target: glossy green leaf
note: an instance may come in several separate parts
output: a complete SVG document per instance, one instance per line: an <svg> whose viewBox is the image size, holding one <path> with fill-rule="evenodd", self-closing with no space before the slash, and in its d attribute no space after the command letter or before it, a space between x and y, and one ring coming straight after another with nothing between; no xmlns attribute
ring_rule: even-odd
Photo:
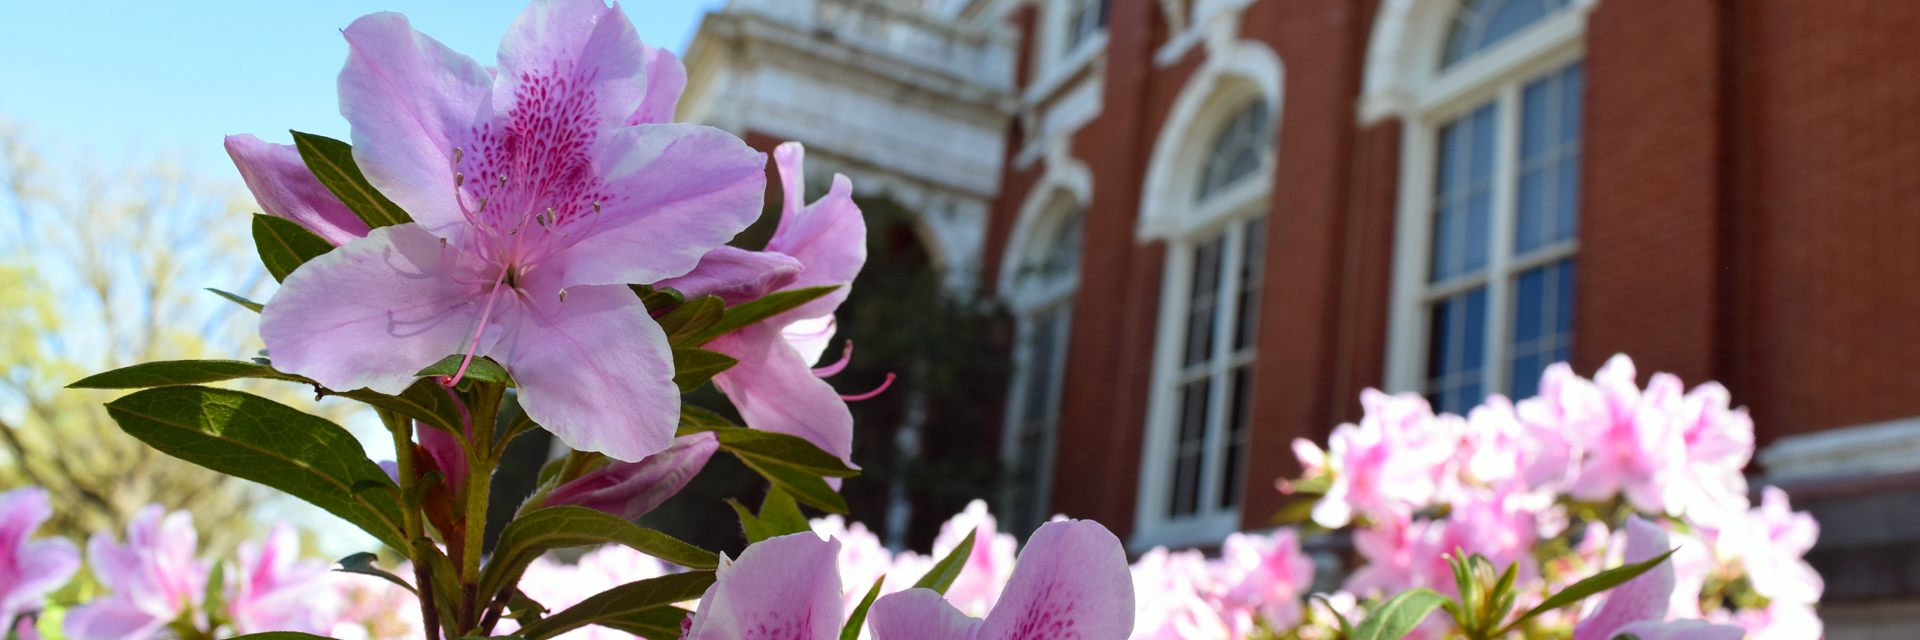
<svg viewBox="0 0 1920 640"><path fill-rule="evenodd" d="M332 250L333 246L323 238L292 221L264 214L253 214L252 233L259 256L269 273L278 281L283 281L291 273L306 262Z"/></svg>
<svg viewBox="0 0 1920 640"><path fill-rule="evenodd" d="M207 383L246 378L275 379L312 384L312 381L303 377L276 371L272 367L251 362L232 360L181 360L142 363L90 376L70 384L67 388L94 389L131 389Z"/></svg>
<svg viewBox="0 0 1920 640"><path fill-rule="evenodd" d="M727 308L722 319L715 325L701 333L692 341L694 345L703 344L717 337L792 309L836 290L840 285L825 285L772 293L750 302Z"/></svg>
<svg viewBox="0 0 1920 640"><path fill-rule="evenodd" d="M930 588L943 595L964 569L970 556L976 541L977 529L968 534L958 546L932 566L925 575L914 584L913 588Z"/></svg>
<svg viewBox="0 0 1920 640"><path fill-rule="evenodd" d="M1669 558L1675 551L1671 550L1649 560L1604 571L1574 584L1550 596L1539 605L1528 611L1508 625L1509 629L1529 619L1549 611L1576 603L1586 598L1616 587L1654 568Z"/></svg>
<svg viewBox="0 0 1920 640"><path fill-rule="evenodd" d="M353 158L351 146L344 142L322 136L292 131L295 145L307 167L321 183L371 228L412 222L411 217L369 183Z"/></svg>
<svg viewBox="0 0 1920 640"><path fill-rule="evenodd" d="M1434 610L1450 598L1426 588L1417 588L1402 593L1383 603L1373 610L1355 629L1351 637L1355 640L1399 640L1408 634Z"/></svg>
<svg viewBox="0 0 1920 640"><path fill-rule="evenodd" d="M830 477L856 477L860 473L848 467L842 461L803 438L792 435L733 426L718 416L711 417L723 424L690 422L683 408L682 424L676 435L682 436L705 431L713 431L721 448L741 457L751 457L761 462L786 466L814 475Z"/></svg>
<svg viewBox="0 0 1920 640"><path fill-rule="evenodd" d="M1340 613L1333 603L1325 594L1315 593L1311 597L1316 600L1320 601L1326 608L1328 612L1334 616L1340 628L1340 638L1349 639L1353 638L1353 629L1346 616Z"/></svg>
<svg viewBox="0 0 1920 640"><path fill-rule="evenodd" d="M612 515L577 506L560 506L540 509L512 521L503 531L496 545L493 556L479 580L480 593L489 597L515 584L530 563L543 553L552 549L618 543L671 563L695 569L710 569L718 566L718 556L662 533L641 527Z"/></svg>
<svg viewBox="0 0 1920 640"><path fill-rule="evenodd" d="M435 379L425 378L417 381L398 396L382 394L365 389L340 392L328 390L321 391L325 395L334 395L351 399L382 409L390 411L451 434L464 434L459 409L453 399Z"/></svg>
<svg viewBox="0 0 1920 640"><path fill-rule="evenodd" d="M649 312L655 312L684 303L687 298L679 291L671 287L661 287L657 288L647 285L628 285L639 296Z"/></svg>
<svg viewBox="0 0 1920 640"><path fill-rule="evenodd" d="M751 510L733 498L724 499L735 511L741 523L743 533L750 544L757 543L771 537L768 529Z"/></svg>
<svg viewBox="0 0 1920 640"><path fill-rule="evenodd" d="M771 482L787 492L800 502L828 512L843 515L847 513L847 507L843 498L819 476L782 464L772 463L760 458L736 455L741 461Z"/></svg>
<svg viewBox="0 0 1920 640"><path fill-rule="evenodd" d="M708 296L700 298L688 300L655 320L667 334L670 344L678 346L698 346L699 343L691 342L692 338L709 329L722 321L725 311L724 303L717 296Z"/></svg>
<svg viewBox="0 0 1920 640"><path fill-rule="evenodd" d="M204 289L221 297L257 313L263 311L264 305L250 300L239 295L218 289L209 287Z"/></svg>
<svg viewBox="0 0 1920 640"><path fill-rule="evenodd" d="M861 627L863 626L869 610L873 603L879 595L886 576L882 575L873 585L861 601L851 613L841 632L840 640L858 640Z"/></svg>
<svg viewBox="0 0 1920 640"><path fill-rule="evenodd" d="M737 426L727 419L714 412L693 405L682 403L678 435L686 435L690 433Z"/></svg>
<svg viewBox="0 0 1920 640"><path fill-rule="evenodd" d="M359 552L340 559L336 571L359 574L376 577L400 586L410 592L417 593L416 589L399 577L378 567L374 563L378 558L377 554L366 552Z"/></svg>
<svg viewBox="0 0 1920 640"><path fill-rule="evenodd" d="M674 381L682 393L689 392L705 384L714 376L730 368L738 363L737 359L722 353L695 348L673 348L672 353L676 371Z"/></svg>
<svg viewBox="0 0 1920 640"><path fill-rule="evenodd" d="M345 429L333 423L261 397L239 391L196 386L174 386L136 392L106 404L108 412L124 431L158 450L215 471L267 485L314 504L359 527L395 549L405 551L407 543L401 533L402 514L394 491L349 491L360 480L376 480L392 486L384 471L367 457L358 440Z"/></svg>
<svg viewBox="0 0 1920 640"><path fill-rule="evenodd" d="M429 537L418 537L411 541L414 550L413 557L424 560L427 566L431 589L443 632L449 635L454 634L457 626L457 595L461 590L457 575L451 561Z"/></svg>
<svg viewBox="0 0 1920 640"><path fill-rule="evenodd" d="M515 386L513 379L507 370L492 359L484 357L474 357L468 364L462 378L509 386ZM448 356L416 373L420 377L450 377L459 373L462 363L467 358L463 353Z"/></svg>
<svg viewBox="0 0 1920 640"><path fill-rule="evenodd" d="M1299 524L1310 520L1312 511L1317 501L1309 499L1297 499L1279 510L1270 518L1269 523L1274 525L1281 526Z"/></svg>
<svg viewBox="0 0 1920 640"><path fill-rule="evenodd" d="M698 598L714 583L715 575L713 571L691 571L628 583L590 597L576 605L551 615L522 629L518 634L528 640L543 640L589 624L597 624L618 628L623 624L649 625L657 623L658 619L645 617L648 611L668 608L674 603ZM678 619L674 623L677 631Z"/></svg>
<svg viewBox="0 0 1920 640"><path fill-rule="evenodd" d="M216 627L221 621L220 616L227 611L226 602L226 563L216 561L212 565L204 587L202 605L204 611L215 619L209 621Z"/></svg>
<svg viewBox="0 0 1920 640"><path fill-rule="evenodd" d="M761 523L765 526L770 537L774 537L810 531L811 527L792 496L777 486L771 486L763 501L758 517Z"/></svg>
<svg viewBox="0 0 1920 640"><path fill-rule="evenodd" d="M673 606L667 606L642 610L634 613L600 620L596 624L642 637L648 640L678 640L682 637L680 624L693 612Z"/></svg>

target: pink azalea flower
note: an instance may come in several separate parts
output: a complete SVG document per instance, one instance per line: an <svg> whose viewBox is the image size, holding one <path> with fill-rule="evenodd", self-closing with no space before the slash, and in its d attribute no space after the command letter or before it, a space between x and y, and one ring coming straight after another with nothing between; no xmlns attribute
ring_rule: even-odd
<svg viewBox="0 0 1920 640"><path fill-rule="evenodd" d="M730 305L751 300L773 292L838 284L832 293L712 341L705 347L738 358L739 363L714 377L715 386L725 392L750 427L802 437L851 465L852 417L841 395L820 378L843 369L847 359L819 370L812 369L832 335L833 313L846 297L866 258L866 230L861 213L851 198L851 181L837 174L827 195L804 207L803 170L804 149L798 142L781 144L773 153L784 191L782 218L762 253L724 247L709 252L689 274L658 283L678 289L690 297L718 295Z"/></svg>
<svg viewBox="0 0 1920 640"><path fill-rule="evenodd" d="M1414 394L1389 395L1369 388L1361 394L1365 415L1359 424L1342 424L1329 437L1326 468L1332 473L1332 485L1313 510L1313 521L1329 528L1343 527L1357 515L1379 518L1389 514L1407 514L1433 500L1440 490L1450 461L1459 444L1459 420L1437 420L1424 399Z"/></svg>
<svg viewBox="0 0 1920 640"><path fill-rule="evenodd" d="M846 615L842 598L841 580L836 570L839 541L823 540L810 532L770 538L748 546L735 561L723 556L715 584L704 594L683 633L683 640L747 640L753 638L780 638L784 640L836 640ZM876 603L872 612L877 613L881 607Z"/></svg>
<svg viewBox="0 0 1920 640"><path fill-rule="evenodd" d="M622 584L666 575L671 571L667 564L624 545L607 545L589 552L572 565L558 562L545 555L537 559L529 567L518 586L527 596L552 611L560 611L577 604L592 596ZM597 625L588 625L555 637L562 640L632 640L634 635ZM520 627L514 621L503 619L494 631L495 635L509 635Z"/></svg>
<svg viewBox="0 0 1920 640"><path fill-rule="evenodd" d="M1597 387L1574 373L1566 363L1554 363L1543 372L1537 395L1516 404L1516 414L1532 440L1537 456L1533 474L1528 479L1531 485L1562 490L1578 477L1579 463L1583 453L1581 435L1604 430L1610 419L1605 399Z"/></svg>
<svg viewBox="0 0 1920 640"><path fill-rule="evenodd" d="M1762 490L1762 504L1745 514L1743 525L1730 528L1722 534L1727 548L1741 560L1754 590L1770 600L1809 605L1818 602L1824 590L1823 578L1802 558L1816 543L1819 533L1819 525L1810 514L1793 512L1786 492L1773 485Z"/></svg>
<svg viewBox="0 0 1920 640"><path fill-rule="evenodd" d="M182 510L168 514L158 505L149 505L136 512L128 527L126 544L118 544L108 532L98 532L88 541L88 563L96 579L110 594L69 610L64 622L64 634L77 640L146 640L175 620L196 610L202 603L210 566L195 559L197 540L190 513Z"/></svg>
<svg viewBox="0 0 1920 640"><path fill-rule="evenodd" d="M37 487L23 487L0 493L0 625L16 620L27 621L22 615L39 610L47 594L67 583L78 570L80 563L79 551L72 542L62 538L31 539L31 535L53 514L47 491Z"/></svg>
<svg viewBox="0 0 1920 640"><path fill-rule="evenodd" d="M710 432L701 432L675 438L671 447L636 462L615 462L586 474L555 489L547 498L547 505L576 505L594 509L629 520L636 519L657 507L684 487L704 466L718 448L717 438Z"/></svg>
<svg viewBox="0 0 1920 640"><path fill-rule="evenodd" d="M1752 421L1744 408L1730 409L1730 394L1720 384L1709 382L1696 387L1671 409L1674 421L1681 431L1686 453L1678 481L1670 484L1665 498L1669 512L1685 513L1691 521L1715 527L1733 526L1749 507L1747 482L1743 472L1754 451L1755 443Z"/></svg>
<svg viewBox="0 0 1920 640"><path fill-rule="evenodd" d="M1609 640L1621 634L1630 634L1644 640L1739 640L1746 632L1740 628L1726 625L1716 625L1700 620L1665 621L1675 582L1673 564L1668 561L1609 591L1603 604L1575 627L1573 640ZM1667 533L1657 525L1635 516L1629 516L1624 561L1630 563L1646 561L1670 549Z"/></svg>
<svg viewBox="0 0 1920 640"><path fill-rule="evenodd" d="M997 533L997 520L989 513L985 501L974 500L961 512L944 523L933 543L932 557L943 558L959 546L969 533L975 533L975 543L961 572L945 594L948 601L968 616L982 617L992 609L1015 568L1017 541L1011 534Z"/></svg>
<svg viewBox="0 0 1920 640"><path fill-rule="evenodd" d="M1715 611L1720 622L1731 624L1746 630L1746 640L1817 640L1823 637L1824 625L1811 605L1786 601L1773 601L1765 609L1743 609L1729 616L1722 611Z"/></svg>
<svg viewBox="0 0 1920 640"><path fill-rule="evenodd" d="M1302 601L1312 583L1315 571L1312 559L1302 552L1293 529L1280 529L1268 535L1230 534L1224 542L1217 572L1222 588L1222 600L1232 608L1256 613L1274 628L1284 630L1298 625L1304 618Z"/></svg>
<svg viewBox="0 0 1920 640"><path fill-rule="evenodd" d="M886 548L877 535L858 522L848 524L842 516L831 515L809 521L812 531L822 538L836 540L841 544L837 557L838 572L841 577L843 603L849 611L862 600L875 581L885 577L882 594L902 591L924 574L924 569L910 574L896 570L894 554Z"/></svg>
<svg viewBox="0 0 1920 640"><path fill-rule="evenodd" d="M872 607L868 618L876 640L1018 640L1066 637L1069 633L1083 640L1124 640L1134 630L1134 595L1124 552L1119 540L1096 522L1071 520L1044 524L1032 534L1002 595L984 620L965 615L934 590L912 589L880 598Z"/></svg>
<svg viewBox="0 0 1920 640"><path fill-rule="evenodd" d="M1230 620L1222 614L1208 595L1216 590L1212 573L1204 556L1197 549L1171 553L1165 547L1156 547L1141 557L1130 569L1135 602L1133 640L1172 640L1227 639L1244 630L1241 620Z"/></svg>
<svg viewBox="0 0 1920 640"><path fill-rule="evenodd" d="M1593 378L1607 406L1606 420L1575 425L1587 456L1570 493L1581 500L1604 501L1622 493L1636 509L1644 513L1666 513L1665 488L1678 480L1679 471L1686 459L1682 426L1675 423L1669 405L1681 401L1683 387L1679 379L1667 374L1654 374L1644 393L1636 386L1634 364L1624 355L1613 356Z"/></svg>
<svg viewBox="0 0 1920 640"><path fill-rule="evenodd" d="M250 134L226 136L225 148L264 213L292 221L315 233L335 246L340 246L367 235L370 229L357 215L328 190L308 169L295 146L267 143Z"/></svg>
<svg viewBox="0 0 1920 640"><path fill-rule="evenodd" d="M648 71L679 64L642 44L625 14L596 0L540 0L525 9L503 40L495 72L413 30L404 17L390 12L365 16L344 31L351 52L340 78L342 113L352 126L355 159L370 183L411 215L415 223L381 227L307 263L288 277L262 314L261 333L278 367L335 388L398 393L415 380L414 373L452 353L491 357L505 366L518 383L523 410L573 448L632 462L668 447L676 428L679 401L667 337L627 285L680 276L757 217L764 185L764 157L731 135L710 127L656 122L678 98L673 78Z"/></svg>
<svg viewBox="0 0 1920 640"><path fill-rule="evenodd" d="M228 589L228 613L236 632L243 635L273 631L290 631L314 634L328 633L333 627L333 611L314 597L328 585L329 569L325 562L298 559L300 543L297 533L291 526L282 523L274 526L263 543L251 541L241 543L237 550L237 572Z"/></svg>
<svg viewBox="0 0 1920 640"><path fill-rule="evenodd" d="M1414 520L1397 515L1354 533L1354 545L1367 563L1348 578L1344 588L1359 595L1388 595L1423 586L1449 595L1458 591L1448 558L1460 552L1485 556L1497 567L1519 564L1518 579L1522 585L1538 581L1539 571L1531 552L1538 539L1536 512L1544 507L1533 495L1512 492L1500 493L1480 491L1473 494L1472 499L1456 503L1451 514L1444 520Z"/></svg>

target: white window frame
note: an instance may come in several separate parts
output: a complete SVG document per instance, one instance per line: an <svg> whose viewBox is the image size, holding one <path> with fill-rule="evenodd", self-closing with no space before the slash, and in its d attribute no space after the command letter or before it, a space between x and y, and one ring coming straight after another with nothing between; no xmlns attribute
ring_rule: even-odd
<svg viewBox="0 0 1920 640"><path fill-rule="evenodd" d="M1505 393L1511 374L1507 360L1513 320L1512 280L1523 271L1578 254L1579 237L1515 260L1512 250L1518 165L1521 92L1525 85L1585 58L1586 19L1592 3L1578 2L1443 71L1439 69L1448 21L1427 35L1426 64L1420 66L1403 127L1386 387L1393 391L1426 392L1430 303L1486 284L1488 323L1481 383L1484 394ZM1459 277L1436 283L1428 283L1440 128L1490 102L1497 102L1491 242L1488 263L1477 276Z"/></svg>
<svg viewBox="0 0 1920 640"><path fill-rule="evenodd" d="M1049 392L1053 424L1048 427L1039 454L1032 514L1013 514L1013 491L1021 490L1009 481L1000 499L1001 517L1011 524L1018 521L1016 515L1031 517L1035 523L1044 522L1049 513L1067 362L1071 356L1070 344L1074 311L1072 305L1079 288L1082 271L1077 258L1072 273L1043 280L1018 272L1044 261L1060 236L1084 207L1070 188L1043 188L1039 212L1013 248L1016 259L1005 264L1015 271L1004 278L1010 312L1015 318L1014 374L1009 381L1009 392L1002 424L1001 457L1009 479L1016 471L1020 456L1020 434L1024 425L1030 376L1043 373L1051 378L1053 387ZM1056 353L1047 372L1034 372L1029 366L1035 358L1032 348L1039 314L1056 310L1060 312L1055 345Z"/></svg>
<svg viewBox="0 0 1920 640"><path fill-rule="evenodd" d="M1219 507L1220 490L1228 483L1244 483L1244 478L1226 478L1221 482L1208 482L1223 473L1231 408L1231 371L1258 360L1258 341L1237 355L1230 345L1236 318L1246 224L1269 213L1272 184L1281 108L1259 92L1243 89L1210 99L1201 126L1189 140L1191 151L1180 155L1203 160L1209 156L1216 138L1251 99L1266 101L1269 141L1259 171L1196 203L1205 162L1190 163L1172 184L1171 196L1189 203L1167 242L1157 326L1154 361L1135 532L1129 546L1137 550L1158 546L1189 546L1216 543L1240 527L1240 507ZM1223 299L1213 319L1215 341L1207 375L1217 381L1209 390L1209 417L1205 434L1198 516L1171 518L1175 453L1178 443L1187 325L1196 247L1224 233L1226 237L1221 257L1221 276L1215 287ZM1271 217L1266 228L1271 233Z"/></svg>
<svg viewBox="0 0 1920 640"><path fill-rule="evenodd" d="M1039 37L1041 55L1036 56L1038 67L1035 79L1023 96L1028 102L1038 102L1050 95L1105 51L1109 36L1109 28L1104 26L1072 47L1068 48L1069 20L1074 3L1089 0L1050 0L1045 6L1042 19L1043 23Z"/></svg>

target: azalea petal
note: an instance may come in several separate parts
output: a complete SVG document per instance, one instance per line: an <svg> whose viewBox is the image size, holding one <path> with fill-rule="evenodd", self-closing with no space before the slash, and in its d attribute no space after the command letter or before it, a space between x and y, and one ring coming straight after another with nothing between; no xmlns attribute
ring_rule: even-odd
<svg viewBox="0 0 1920 640"><path fill-rule="evenodd" d="M1607 600L1586 619L1576 626L1573 640L1609 640L1627 623L1645 620L1664 620L1676 579L1673 564L1670 560L1607 592ZM1671 549L1666 531L1657 525L1636 516L1629 516L1624 563L1643 562Z"/></svg>
<svg viewBox="0 0 1920 640"><path fill-rule="evenodd" d="M369 227L317 179L306 166L296 147L265 142L250 134L226 136L225 148L259 206L267 214L296 222L337 247L368 234Z"/></svg>
<svg viewBox="0 0 1920 640"><path fill-rule="evenodd" d="M788 286L800 275L802 267L799 261L780 253L753 251L723 245L706 253L692 271L681 276L658 281L654 287L671 287L683 293L688 300L717 294L729 306L751 301Z"/></svg>
<svg viewBox="0 0 1920 640"><path fill-rule="evenodd" d="M6 585L4 593L0 593L0 621L11 620L18 614L39 608L41 601L48 592L65 584L78 570L80 563L79 551L72 542L63 538L28 540L53 513L47 491L37 487L22 487L0 494L0 552L11 556L10 561L0 562L0 585Z"/></svg>
<svg viewBox="0 0 1920 640"><path fill-rule="evenodd" d="M884 596L875 601L869 612L868 622L875 640L973 640L983 621L966 615L951 604L938 592L925 588L913 588Z"/></svg>
<svg viewBox="0 0 1920 640"><path fill-rule="evenodd" d="M648 47L645 63L648 85L641 106L623 123L628 126L653 123L673 122L678 101L684 91L687 80L686 71L681 61L671 52L660 48Z"/></svg>
<svg viewBox="0 0 1920 640"><path fill-rule="evenodd" d="M628 463L615 463L588 473L554 490L547 499L548 505L577 505L601 511L629 520L634 520L651 511L683 488L706 464L718 447L717 438L712 432L701 432L675 438L673 445L638 462Z"/></svg>
<svg viewBox="0 0 1920 640"><path fill-rule="evenodd" d="M680 404L670 347L664 332L651 318L639 298L625 285L571 287L553 312L530 305L516 306L503 321L501 342L490 352L507 367L520 388L519 402L529 417L576 450L601 452L617 460L635 462L669 447L677 428Z"/></svg>
<svg viewBox="0 0 1920 640"><path fill-rule="evenodd" d="M737 560L720 564L715 583L707 592L697 610L686 640L831 640L838 637L845 614L837 561L840 543L834 540L822 540L810 531L767 539L747 547Z"/></svg>
<svg viewBox="0 0 1920 640"><path fill-rule="evenodd" d="M1615 631L1615 635L1628 634L1640 640L1740 640L1746 637L1746 630L1737 626L1712 624L1701 620L1682 620L1667 622L1652 620L1646 620L1628 624Z"/></svg>
<svg viewBox="0 0 1920 640"><path fill-rule="evenodd" d="M609 199L603 200L601 218L570 248L563 286L653 283L690 272L706 253L728 241L760 215L765 185L765 157L734 136L716 128L684 124L647 124L615 130L604 143L595 165L604 172Z"/></svg>
<svg viewBox="0 0 1920 640"><path fill-rule="evenodd" d="M729 398L751 428L800 436L851 465L852 417L845 403L830 385L813 374L807 361L783 339L778 329L762 321L711 341L706 348L737 358L739 363L714 377L714 382Z"/></svg>
<svg viewBox="0 0 1920 640"><path fill-rule="evenodd" d="M648 49L623 11L609 7L601 0L534 0L517 16L501 43L498 53L498 73L492 99L499 116L515 120L540 120L545 127L570 126L586 132L608 131L617 127L639 107L648 89L646 61Z"/></svg>
<svg viewBox="0 0 1920 640"><path fill-rule="evenodd" d="M844 175L836 175L829 193L821 199L794 212L793 206L801 200L802 156L801 147L796 143L785 143L775 150L775 156L786 193L787 210L766 249L795 257L806 267L791 287L798 288L841 284L839 289L775 317L770 321L780 326L804 318L818 317L833 312L848 296L850 286L866 261L866 228L861 212L851 198L851 183Z"/></svg>
<svg viewBox="0 0 1920 640"><path fill-rule="evenodd" d="M1117 537L1094 521L1069 520L1044 524L1032 534L994 608L975 636L980 640L1039 640L1066 637L1069 630L1086 640L1124 640L1132 632L1135 612L1135 596L1124 549Z"/></svg>
<svg viewBox="0 0 1920 640"><path fill-rule="evenodd" d="M349 44L349 56L338 82L342 114L351 125L354 158L370 184L434 233L455 240L465 219L456 196L453 158L456 138L464 139L475 127L491 118L492 76L481 64L414 30L402 14L387 12L368 15L355 21L343 32Z"/></svg>
<svg viewBox="0 0 1920 640"><path fill-rule="evenodd" d="M151 637L169 622L144 611L125 595L117 594L101 598L68 610L63 621L63 633L74 640L145 640Z"/></svg>
<svg viewBox="0 0 1920 640"><path fill-rule="evenodd" d="M421 428L418 437L420 449L424 450L436 468L445 475L448 488L453 491L457 491L466 484L469 474L466 455L460 446L459 441L451 434L436 428Z"/></svg>
<svg viewBox="0 0 1920 640"><path fill-rule="evenodd" d="M415 373L449 355L465 351L483 312L482 276L463 253L443 247L439 239L419 224L403 224L377 228L366 237L317 257L290 274L262 312L260 331L276 369L310 377L331 389L350 390L365 387L381 393L399 394L415 381Z"/></svg>

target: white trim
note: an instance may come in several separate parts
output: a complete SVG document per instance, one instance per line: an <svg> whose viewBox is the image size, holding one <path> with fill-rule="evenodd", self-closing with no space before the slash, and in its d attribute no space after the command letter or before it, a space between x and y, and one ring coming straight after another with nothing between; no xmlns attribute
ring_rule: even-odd
<svg viewBox="0 0 1920 640"><path fill-rule="evenodd" d="M996 288L997 292L1008 300L1016 312L1045 305L1047 300L1036 300L1018 287L1017 274L1023 261L1030 257L1035 235L1049 224L1053 215L1070 215L1073 211L1061 212L1048 206L1062 198L1070 198L1077 207L1084 208L1092 197L1092 173L1085 163L1075 158L1068 157L1046 163L1046 172L1029 193L1018 212L1013 231L1002 253Z"/></svg>
<svg viewBox="0 0 1920 640"><path fill-rule="evenodd" d="M1920 415L1894 420L1784 437L1760 451L1755 458L1766 467L1765 484L1786 485L1817 481L1846 479L1920 471Z"/></svg>
<svg viewBox="0 0 1920 640"><path fill-rule="evenodd" d="M1031 349L1037 314L1058 309L1062 313L1054 347L1056 355L1047 374L1055 387L1049 390L1053 423L1042 444L1035 487L1034 514L1026 514L1038 522L1044 520L1049 503L1053 467L1057 448L1060 393L1070 349L1073 298L1079 287L1081 273L1078 267L1068 276L1023 287L1019 274L1058 234L1068 231L1058 228L1084 209L1092 194L1092 174L1085 164L1070 157L1047 163L1047 171L1022 204L1012 235L1003 253L997 287L1015 317L1014 375L1010 377L1008 401L1004 410L1001 449L1004 468L1017 470L1030 376L1037 374L1028 368L1035 356ZM1001 516L1015 522L1012 495L1003 493L1000 503ZM1018 490L1010 482L1006 491Z"/></svg>
<svg viewBox="0 0 1920 640"><path fill-rule="evenodd" d="M1438 294L1484 282L1488 289L1488 322L1482 384L1484 393L1505 393L1509 374L1506 359L1512 329L1510 279L1522 269L1541 264L1547 254L1560 259L1577 253L1578 239L1518 258L1511 253L1518 166L1520 87L1584 57L1586 20L1598 0L1575 0L1569 7L1441 73L1439 66L1443 41L1459 0L1386 0L1376 18L1368 52L1358 117L1363 127L1394 117L1403 122L1387 357L1384 385L1390 392L1423 392L1426 384L1427 306ZM1427 283L1439 128L1491 101L1498 102L1490 260L1477 279L1438 283Z"/></svg>
<svg viewBox="0 0 1920 640"><path fill-rule="evenodd" d="M1250 96L1262 97L1269 106L1269 133L1276 154L1284 110L1283 89L1284 68L1277 54L1263 43L1248 39L1216 44L1217 39L1208 39L1208 58L1183 86L1158 134L1148 166L1136 230L1136 240L1143 243L1180 236L1211 221L1189 222L1200 167L1212 141L1201 125L1219 126ZM1271 155L1257 180L1271 188L1273 161Z"/></svg>

